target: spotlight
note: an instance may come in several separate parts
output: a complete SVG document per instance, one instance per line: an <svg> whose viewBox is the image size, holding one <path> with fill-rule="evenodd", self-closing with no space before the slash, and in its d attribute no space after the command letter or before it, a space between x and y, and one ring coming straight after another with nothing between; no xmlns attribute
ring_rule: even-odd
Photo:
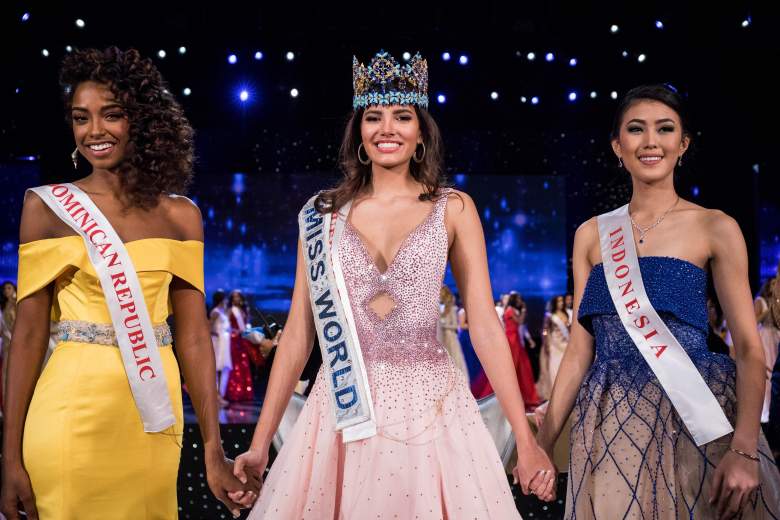
<svg viewBox="0 0 780 520"><path fill-rule="evenodd" d="M538 105L540 101L539 97L537 96L533 96L531 99L531 103L534 105Z"/></svg>
<svg viewBox="0 0 780 520"><path fill-rule="evenodd" d="M189 96L191 93L192 92L190 88L188 87L186 88L184 88L182 92L184 96Z"/></svg>
<svg viewBox="0 0 780 520"><path fill-rule="evenodd" d="M741 24L742 29L743 28L746 28L750 26L752 23L752 18L749 16L743 20Z"/></svg>
<svg viewBox="0 0 780 520"><path fill-rule="evenodd" d="M237 62L237 55L235 54L230 54L227 59L227 61L231 64L236 64Z"/></svg>
<svg viewBox="0 0 780 520"><path fill-rule="evenodd" d="M545 60L548 62L552 62L554 59L554 55L552 52L548 52L545 56Z"/></svg>
<svg viewBox="0 0 780 520"><path fill-rule="evenodd" d="M439 104L443 104L446 103L446 96L443 94L438 94L437 99L437 100Z"/></svg>
<svg viewBox="0 0 780 520"><path fill-rule="evenodd" d="M591 99L595 99L597 96L597 92L595 91L591 91L590 93L590 97Z"/></svg>
<svg viewBox="0 0 780 520"><path fill-rule="evenodd" d="M646 56L645 54L641 54L637 57L637 61L640 63L642 63L646 60Z"/></svg>
<svg viewBox="0 0 780 520"><path fill-rule="evenodd" d="M159 58L163 59L165 58L167 54L166 51L161 49L162 50L159 50L157 54Z"/></svg>
<svg viewBox="0 0 780 520"><path fill-rule="evenodd" d="M25 12L21 17L21 21L23 22L27 22L30 18L30 14L29 12Z"/></svg>
<svg viewBox="0 0 780 520"><path fill-rule="evenodd" d="M178 51L180 55L184 55L187 51L186 47L184 46L180 46L178 50Z"/></svg>
<svg viewBox="0 0 780 520"><path fill-rule="evenodd" d="M571 58L569 61L569 65L573 67L577 65L578 61L576 58Z"/></svg>
<svg viewBox="0 0 780 520"><path fill-rule="evenodd" d="M520 99L522 103L526 103L527 101L527 97L525 96L521 96Z"/></svg>
<svg viewBox="0 0 780 520"><path fill-rule="evenodd" d="M577 97L577 93L575 91L571 91L570 93L569 91L568 97L569 101L576 101Z"/></svg>
<svg viewBox="0 0 780 520"><path fill-rule="evenodd" d="M254 55L254 59L260 61L258 60L262 60L264 56L262 52L260 51L256 51Z"/></svg>
<svg viewBox="0 0 780 520"><path fill-rule="evenodd" d="M84 28L85 26L85 21L82 19L76 19L75 21L75 25L79 28Z"/></svg>
<svg viewBox="0 0 780 520"><path fill-rule="evenodd" d="M43 48L41 52L42 56L47 57L49 56L49 52L48 49Z"/></svg>
<svg viewBox="0 0 780 520"><path fill-rule="evenodd" d="M459 58L459 63L462 65L467 65L469 61L469 59L467 55L461 55Z"/></svg>
<svg viewBox="0 0 780 520"><path fill-rule="evenodd" d="M65 48L66 52L70 53L71 51L72 53L73 49L71 45L67 45Z"/></svg>
<svg viewBox="0 0 780 520"><path fill-rule="evenodd" d="M492 91L490 95L491 99L493 100L497 100L499 96L498 92L494 91Z"/></svg>
<svg viewBox="0 0 780 520"><path fill-rule="evenodd" d="M411 58L411 54L407 51L402 54L402 56L405 61L409 61Z"/></svg>
<svg viewBox="0 0 780 520"><path fill-rule="evenodd" d="M451 58L451 54L448 52L443 52L442 55L442 60L445 61L449 61Z"/></svg>
<svg viewBox="0 0 780 520"><path fill-rule="evenodd" d="M662 30L664 27L664 25L662 21L661 20L657 20L655 23L655 27L660 30Z"/></svg>
<svg viewBox="0 0 780 520"><path fill-rule="evenodd" d="M619 29L618 25L613 24L610 28L610 32L614 34L618 32L619 30Z"/></svg>
<svg viewBox="0 0 780 520"><path fill-rule="evenodd" d="M290 95L292 98L296 98L299 96L299 92L297 88L292 88L290 91Z"/></svg>
<svg viewBox="0 0 780 520"><path fill-rule="evenodd" d="M610 94L611 99L616 100L618 96L618 93L616 91L612 91Z"/></svg>
<svg viewBox="0 0 780 520"><path fill-rule="evenodd" d="M239 94L239 97L240 101L244 102L248 101L249 97L249 94L248 90L244 89L242 89Z"/></svg>
<svg viewBox="0 0 780 520"><path fill-rule="evenodd" d="M535 53L533 52L529 52L526 57L530 61L534 61L536 57Z"/></svg>
<svg viewBox="0 0 780 520"><path fill-rule="evenodd" d="M288 61L292 61L295 59L295 55L294 52L290 51L288 51L285 56L287 60Z"/></svg>

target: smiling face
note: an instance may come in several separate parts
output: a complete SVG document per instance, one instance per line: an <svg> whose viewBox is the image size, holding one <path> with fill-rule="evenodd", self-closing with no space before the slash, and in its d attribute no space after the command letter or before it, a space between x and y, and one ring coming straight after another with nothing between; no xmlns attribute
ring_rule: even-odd
<svg viewBox="0 0 780 520"><path fill-rule="evenodd" d="M688 136L683 134L683 128L678 113L666 104L653 100L639 100L625 111L621 122L619 135L612 142L613 150L633 177L644 182L651 183L667 177L672 173L677 162L687 149L690 141Z"/></svg>
<svg viewBox="0 0 780 520"><path fill-rule="evenodd" d="M73 95L71 107L71 116L73 135L80 154L85 157L94 169L113 170L123 161L129 138L129 124L126 114L107 85L91 81L86 81L78 84Z"/></svg>
<svg viewBox="0 0 780 520"><path fill-rule="evenodd" d="M360 126L362 143L366 153L374 164L389 169L404 164L408 164L416 150L418 144L423 142L419 119L413 107L409 105L397 105L385 106L369 106L363 113Z"/></svg>

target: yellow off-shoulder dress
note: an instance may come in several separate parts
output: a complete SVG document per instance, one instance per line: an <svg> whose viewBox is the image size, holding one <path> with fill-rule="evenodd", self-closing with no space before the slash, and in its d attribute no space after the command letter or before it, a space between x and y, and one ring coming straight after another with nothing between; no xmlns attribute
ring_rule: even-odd
<svg viewBox="0 0 780 520"><path fill-rule="evenodd" d="M40 520L143 520L174 519L178 517L176 486L183 429L182 400L179 369L170 344L159 348L176 421L175 425L160 433L145 433L117 346L64 339L58 343L36 385L26 419L23 440L23 460L30 477ZM100 285L81 237L71 236L24 243L19 248L18 301L55 282L51 321L76 324L77 328L110 325L111 320ZM137 272L152 322L159 329L171 311L169 287L174 275L203 292L203 242L150 238L125 243ZM84 340L84 334L69 336Z"/></svg>

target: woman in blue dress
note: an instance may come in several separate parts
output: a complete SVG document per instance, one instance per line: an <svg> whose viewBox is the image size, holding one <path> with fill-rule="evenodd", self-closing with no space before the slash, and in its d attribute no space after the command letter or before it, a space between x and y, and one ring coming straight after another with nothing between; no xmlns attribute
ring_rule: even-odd
<svg viewBox="0 0 780 520"><path fill-rule="evenodd" d="M674 167L681 165L690 141L690 131L679 94L661 85L639 87L628 92L618 108L612 132L612 146L620 164L631 176L633 194L628 208L641 274L649 302L686 352L714 396L735 431L698 447L655 375L625 329L611 297L603 267L597 218L587 221L576 231L573 254L575 310L570 340L539 435L540 444L549 452L571 414L571 445L565 519L728 519L780 519L780 476L759 426L764 383L763 350L758 336L748 280L746 246L737 221L719 211L707 209L678 197L673 182ZM710 271L734 339L737 361L707 351L706 283Z"/></svg>

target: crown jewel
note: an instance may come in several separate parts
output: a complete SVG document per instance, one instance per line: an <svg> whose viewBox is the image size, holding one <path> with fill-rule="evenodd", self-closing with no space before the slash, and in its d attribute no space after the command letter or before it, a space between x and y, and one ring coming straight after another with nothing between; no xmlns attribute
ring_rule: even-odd
<svg viewBox="0 0 780 520"><path fill-rule="evenodd" d="M353 55L353 108L358 109L373 105L417 105L424 108L428 108L428 73L427 60L423 59L419 52L412 57L407 64L401 65L388 53L383 50L376 54L367 67L361 63Z"/></svg>

